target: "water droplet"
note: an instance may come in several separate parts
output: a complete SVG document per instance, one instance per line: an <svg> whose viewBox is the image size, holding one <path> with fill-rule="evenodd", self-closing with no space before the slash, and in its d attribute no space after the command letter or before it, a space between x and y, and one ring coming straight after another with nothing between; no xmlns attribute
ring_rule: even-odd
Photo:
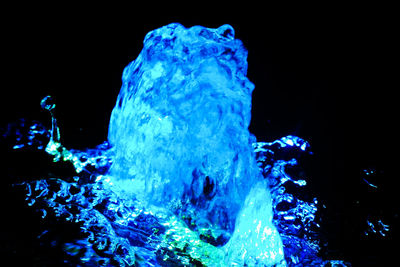
<svg viewBox="0 0 400 267"><path fill-rule="evenodd" d="M52 111L55 107L56 106L53 99L50 95L49 95L45 97L41 100L41 104L40 102L42 108L49 111Z"/></svg>

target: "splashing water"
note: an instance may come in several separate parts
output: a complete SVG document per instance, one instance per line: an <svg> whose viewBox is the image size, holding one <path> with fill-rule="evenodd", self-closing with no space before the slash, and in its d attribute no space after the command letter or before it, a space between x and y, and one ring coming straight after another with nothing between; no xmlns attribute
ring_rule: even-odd
<svg viewBox="0 0 400 267"><path fill-rule="evenodd" d="M81 151L64 148L60 141L60 134L54 114L55 105L50 96L43 99L41 106L51 114L52 126L50 131L39 123L34 123L25 130L29 141L21 137L13 149L40 149L53 156L53 162L71 162L76 175L65 178L52 177L20 183L27 189L26 199L29 206L34 206L42 215L79 226L82 236L64 244L65 262L73 264L77 258L80 265L91 266L323 266L329 264L333 266L346 266L342 261L325 261L319 257L318 224L316 217L318 202L315 198L308 202L288 192L287 187L299 189L307 184L300 173L298 163L300 158L310 153L309 143L296 136L287 136L273 142L258 142L248 131L251 107L251 96L254 86L247 78L247 52L242 43L234 37L234 30L228 24L214 30L198 26L187 29L179 24L171 24L146 34L144 47L138 58L125 68L122 79L123 84L110 120L108 141L94 148Z"/></svg>

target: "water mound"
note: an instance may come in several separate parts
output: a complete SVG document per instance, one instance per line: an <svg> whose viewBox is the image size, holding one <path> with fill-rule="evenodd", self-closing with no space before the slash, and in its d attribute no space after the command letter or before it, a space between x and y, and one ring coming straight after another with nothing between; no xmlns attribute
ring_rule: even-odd
<svg viewBox="0 0 400 267"><path fill-rule="evenodd" d="M143 206L148 208L152 205L167 208L182 216L190 217L190 225L193 230L204 228L220 228L219 239L228 240L235 229L236 217L252 187L263 179L259 171L251 144L254 139L248 131L251 115L251 96L254 86L246 77L247 67L247 52L241 41L234 39L234 30L227 24L215 30L197 26L187 29L179 24L171 24L146 34L144 47L137 59L126 67L123 74L123 84L115 107L112 113L109 128L109 141L116 151L110 174L117 183L122 181L125 190L131 192ZM266 205L257 208L257 212L262 209L268 214L272 214L269 195L264 191L263 198ZM279 234L275 239L277 249L281 249ZM271 229L275 229L271 223L267 223Z"/></svg>

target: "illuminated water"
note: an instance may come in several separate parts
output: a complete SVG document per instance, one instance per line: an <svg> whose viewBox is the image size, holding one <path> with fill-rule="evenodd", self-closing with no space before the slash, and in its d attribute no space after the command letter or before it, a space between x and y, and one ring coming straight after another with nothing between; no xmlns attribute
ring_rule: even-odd
<svg viewBox="0 0 400 267"><path fill-rule="evenodd" d="M18 135L14 149L36 149L52 155L54 162L71 162L75 171L72 177L49 177L17 184L26 188L26 202L43 214L44 221L48 217L79 226L81 237L63 245L67 264L69 259L76 258L82 266L321 266L329 263L338 266L345 265L340 261L326 261L317 256L320 248L318 234L317 199L306 201L288 192L287 187L298 190L307 185L298 163L300 158L310 153L308 142L295 136L287 136L273 142L259 142L248 131L251 113L251 94L254 86L247 78L247 52L240 40L234 39L234 31L228 24L214 30L198 26L187 29L178 24L172 24L148 33L144 42L144 47L138 58L126 67L123 74L123 84L110 120L108 141L95 148L82 151L65 148L60 142L60 134L54 114L55 105L50 97L43 99L41 106L51 114L51 130L35 122Z"/></svg>

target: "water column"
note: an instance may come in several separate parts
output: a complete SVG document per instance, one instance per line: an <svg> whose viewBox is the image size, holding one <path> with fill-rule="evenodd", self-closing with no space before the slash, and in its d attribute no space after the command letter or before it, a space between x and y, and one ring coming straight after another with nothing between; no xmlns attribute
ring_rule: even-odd
<svg viewBox="0 0 400 267"><path fill-rule="evenodd" d="M108 139L116 154L109 174L122 189L136 200L138 205L148 209L162 208L184 218L190 218L188 225L194 232L205 228L212 229L213 238L220 241L215 245L225 247L227 264L258 264L271 265L283 262L282 242L272 222L272 206L267 184L260 173L251 144L256 140L248 131L251 115L251 96L254 86L247 78L247 51L240 40L234 38L234 30L229 24L213 29L197 26L186 28L179 24L174 23L152 31L146 35L143 49L138 57L125 68L122 79L122 86L110 120Z"/></svg>

